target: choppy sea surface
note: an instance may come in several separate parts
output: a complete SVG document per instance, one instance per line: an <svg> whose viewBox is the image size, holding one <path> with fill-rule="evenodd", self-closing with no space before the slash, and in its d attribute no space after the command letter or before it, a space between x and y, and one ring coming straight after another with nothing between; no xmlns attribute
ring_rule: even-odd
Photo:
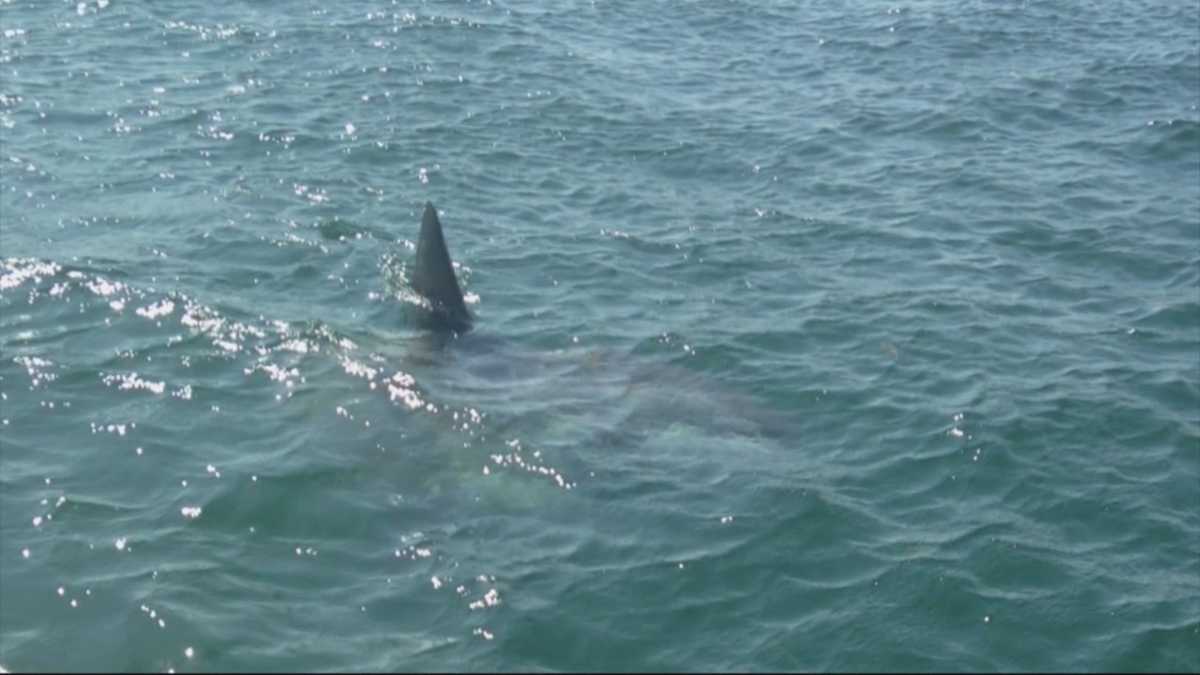
<svg viewBox="0 0 1200 675"><path fill-rule="evenodd" d="M252 671L313 670L1200 670L1200 8L1192 1L713 2L197 2L3 0L0 18L0 662L8 670ZM477 326L462 337L441 340L412 321L411 259L425 201L437 205Z"/></svg>

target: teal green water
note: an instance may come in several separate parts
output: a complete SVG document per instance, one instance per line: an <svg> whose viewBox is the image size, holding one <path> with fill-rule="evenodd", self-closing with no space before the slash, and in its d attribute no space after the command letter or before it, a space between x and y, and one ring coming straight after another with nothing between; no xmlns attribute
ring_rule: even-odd
<svg viewBox="0 0 1200 675"><path fill-rule="evenodd" d="M9 670L255 671L310 670L1200 670L1200 11L1194 2L475 2L257 3L7 0L0 8L0 663ZM414 325L406 275L424 201L438 205L477 326L443 345Z"/></svg>

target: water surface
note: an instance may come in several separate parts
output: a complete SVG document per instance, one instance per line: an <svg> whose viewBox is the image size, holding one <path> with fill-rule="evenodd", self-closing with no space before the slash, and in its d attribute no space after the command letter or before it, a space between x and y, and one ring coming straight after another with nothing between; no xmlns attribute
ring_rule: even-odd
<svg viewBox="0 0 1200 675"><path fill-rule="evenodd" d="M383 2L267 4L9 0L0 9L0 662L9 670L251 671L314 670L1200 670L1200 14L1193 2L662 3ZM477 328L442 344L413 325L406 275L424 201L437 204Z"/></svg>

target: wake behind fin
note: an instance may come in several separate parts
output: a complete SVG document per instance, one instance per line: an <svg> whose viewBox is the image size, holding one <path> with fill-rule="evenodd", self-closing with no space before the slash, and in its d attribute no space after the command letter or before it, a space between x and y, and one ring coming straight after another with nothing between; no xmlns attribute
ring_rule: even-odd
<svg viewBox="0 0 1200 675"><path fill-rule="evenodd" d="M436 210L431 203L427 201L423 215L417 249L415 267L412 282L412 288L429 301L434 326L465 333L471 326L472 318L467 308L452 265Z"/></svg>

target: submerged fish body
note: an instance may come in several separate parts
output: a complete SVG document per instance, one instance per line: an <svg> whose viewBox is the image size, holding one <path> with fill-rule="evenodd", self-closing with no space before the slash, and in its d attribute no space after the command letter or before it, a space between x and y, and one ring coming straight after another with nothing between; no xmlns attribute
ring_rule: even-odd
<svg viewBox="0 0 1200 675"><path fill-rule="evenodd" d="M424 393L437 401L468 401L478 410L505 411L502 415L489 415L478 437L465 443L454 434L441 438L436 432L424 444L441 450L444 468L461 480L467 467L486 482L466 481L459 486L496 495L522 493L519 484L497 477L506 472L495 466L481 473L478 462L538 473L565 487L585 468L571 464L599 446L628 457L688 451L704 454L711 445L714 454L726 454L730 445L762 449L797 435L797 420L788 412L775 410L683 364L662 362L662 358L618 349L574 346L551 350L537 349L472 327L474 318L468 311L435 207L425 204L415 262L408 286L422 298L417 313L418 325L425 330L409 336L403 348L405 369L414 373ZM539 452L546 451L567 465L566 477L555 468L537 466ZM494 490L499 483L516 488L515 493ZM526 503L538 489L518 499L503 501ZM527 454L509 449L524 442Z"/></svg>

